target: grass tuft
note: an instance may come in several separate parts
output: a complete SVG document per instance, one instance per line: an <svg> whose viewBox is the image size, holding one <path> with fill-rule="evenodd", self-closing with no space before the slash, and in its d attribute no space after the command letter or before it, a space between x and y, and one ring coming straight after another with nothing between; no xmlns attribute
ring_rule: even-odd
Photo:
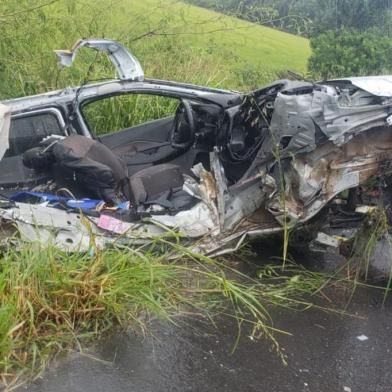
<svg viewBox="0 0 392 392"><path fill-rule="evenodd" d="M18 250L8 249L1 257L0 288L0 373L3 384L10 388L18 382L33 378L40 374L48 361L55 353L68 349L82 349L82 343L96 338L115 325L134 328L148 334L148 321L153 318L160 318L174 323L177 317L191 314L204 316L210 319L223 315L236 318L238 325L238 340L243 325L249 324L255 337L267 337L280 357L285 360L276 336L280 331L275 328L269 313L270 306L306 309L314 305L302 298L303 294L315 292L324 281L320 275L311 273L297 267L295 275L287 268L290 274L284 277L270 266L264 267L257 278L252 278L232 268L226 263L193 253L177 244L170 244L162 239L169 252L161 253L145 249L140 252L122 246L93 254L67 254L52 246L42 247L38 244L21 245Z"/></svg>

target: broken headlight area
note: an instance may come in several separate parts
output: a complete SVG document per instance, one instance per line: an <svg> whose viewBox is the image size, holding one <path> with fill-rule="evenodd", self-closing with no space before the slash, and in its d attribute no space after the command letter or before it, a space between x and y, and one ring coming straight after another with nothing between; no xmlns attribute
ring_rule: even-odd
<svg viewBox="0 0 392 392"><path fill-rule="evenodd" d="M392 190L390 177L384 178L374 177L365 184L341 193L324 207L322 211L304 225L291 233L290 237L289 252L294 259L321 271L329 273L339 273L339 277L361 279L375 282L386 281L390 278L392 254L391 229L392 219L391 210Z"/></svg>

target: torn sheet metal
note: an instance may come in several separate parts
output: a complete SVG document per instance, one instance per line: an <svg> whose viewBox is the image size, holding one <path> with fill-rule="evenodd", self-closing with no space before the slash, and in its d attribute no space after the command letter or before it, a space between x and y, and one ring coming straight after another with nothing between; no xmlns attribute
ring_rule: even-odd
<svg viewBox="0 0 392 392"><path fill-rule="evenodd" d="M15 220L22 239L22 240L33 241L37 241L43 244L53 244L67 251L87 251L94 246L101 248L104 246L104 242L97 236L98 232L94 223L81 214L74 214L42 205L35 205L24 203L16 203L15 207L2 218Z"/></svg>
<svg viewBox="0 0 392 392"><path fill-rule="evenodd" d="M125 80L142 81L144 78L144 72L138 60L122 45L116 41L103 39L87 40L83 39L76 42L71 50L55 50L55 52L59 58L59 64L63 67L70 67L74 61L78 50L83 47L87 47L99 51L103 52L108 54L110 60L113 64L120 79Z"/></svg>
<svg viewBox="0 0 392 392"><path fill-rule="evenodd" d="M198 184L193 178L188 177L184 184L183 189L191 195L196 197L203 201L210 211L210 220L214 222L214 224L220 226L220 216L217 202L218 188L217 184L214 177L212 173L204 169L203 165L201 163L196 165L192 168L192 172L198 177L200 182Z"/></svg>
<svg viewBox="0 0 392 392"><path fill-rule="evenodd" d="M210 152L210 160L212 172L215 181L216 187L216 194L215 199L216 197L217 208L219 216L219 225L222 230L225 220L226 200L229 199L227 182L222 164L220 163L219 158L217 151Z"/></svg>
<svg viewBox="0 0 392 392"><path fill-rule="evenodd" d="M213 235L214 231L216 233L217 223L213 218L213 214L211 214L211 210L204 202L200 202L189 210L180 212L173 216L169 215L158 215L153 218L153 221L160 223L177 231L183 236L191 238L196 238L208 235Z"/></svg>
<svg viewBox="0 0 392 392"><path fill-rule="evenodd" d="M314 216L331 200L343 191L356 187L377 176L387 176L392 174L392 138L389 132L377 129L364 134L359 135L344 146L338 147L328 143L306 156L298 156L286 161L284 166L285 189L279 192L267 202L267 208L280 220L289 219L298 222L305 222ZM282 204L281 192L285 194L284 203Z"/></svg>
<svg viewBox="0 0 392 392"><path fill-rule="evenodd" d="M258 153L260 158L272 158L280 150L279 154L282 158L290 154L307 153L319 148L320 144L330 141L339 146L349 142L352 137L373 128L387 126L391 112L391 103L390 98L391 94L389 82L382 84L389 93L381 100L378 95L370 95L366 90L358 89L354 92L337 87L333 87L327 83L313 86L304 81L300 90L297 82L288 82L284 89L277 93L273 106L273 110L269 124L269 131ZM369 80L369 84L377 89L377 80L375 86Z"/></svg>
<svg viewBox="0 0 392 392"><path fill-rule="evenodd" d="M143 224L135 223L125 232L120 235L109 228L105 229L98 226L99 219L87 216L81 213L68 212L44 205L36 205L24 203L16 203L12 208L0 209L0 218L6 221L15 223L23 241L36 241L42 243L43 245L52 244L66 251L73 252L78 251L85 252L95 248L101 249L115 243L130 245L139 245L150 241L155 237L161 235L165 232L164 228L147 222Z"/></svg>

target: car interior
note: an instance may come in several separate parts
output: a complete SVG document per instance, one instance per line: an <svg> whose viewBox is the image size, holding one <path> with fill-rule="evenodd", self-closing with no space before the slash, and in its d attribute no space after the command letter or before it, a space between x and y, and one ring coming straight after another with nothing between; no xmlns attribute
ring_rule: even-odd
<svg viewBox="0 0 392 392"><path fill-rule="evenodd" d="M153 204L157 204L165 207L174 206L176 210L188 205L189 197L182 189L183 181L183 174L192 175L191 168L196 164L200 162L208 168L209 162L209 152L213 149L217 132L218 119L222 112L219 106L212 104L207 104L197 101L178 100L174 115L166 116L96 137L126 163L132 191L136 202L140 205L148 206ZM90 132L94 132L90 126Z"/></svg>
<svg viewBox="0 0 392 392"><path fill-rule="evenodd" d="M206 105L196 102L191 103L185 100L178 100L178 106L174 114L126 128L95 137L126 163L135 200L141 205L159 204L164 205L181 205L190 202L182 190L183 180L182 174L191 175L191 167L199 161L208 166L208 155L213 145L216 132L216 116L220 115L221 108L213 104ZM45 185L54 179L51 173L38 171L30 169L23 164L22 156L27 150L41 145L43 139L52 135L65 136L64 131L54 115L48 111L27 116L12 119L9 134L9 147L0 163L0 185L3 189L3 194L13 194L15 190L39 188L45 190ZM173 203L168 199L175 199L179 202ZM161 202L156 198L161 197ZM89 195L77 195L81 197Z"/></svg>
<svg viewBox="0 0 392 392"><path fill-rule="evenodd" d="M182 190L183 174L193 176L191 168L200 162L206 170L210 170L209 163L209 153L217 148L229 185L235 183L249 167L265 131L261 124L245 109L235 112L232 118L219 105L205 101L174 98L177 103L171 113L162 111L160 118L144 119L135 124L119 121L118 130L105 129L102 133L104 119L99 117L99 106L90 117L98 124L90 123L87 108L93 103L103 99L101 98L80 104L82 114L92 136L104 144L126 164L135 201L141 206L157 205L178 210L189 204L189 196ZM3 189L3 194L11 193L17 189L32 189L36 186L45 191L45 185L53 181L54 177L51 173L35 171L23 165L22 154L27 150L41 145L43 139L52 135L66 136L63 128L54 114L48 111L41 112L12 119L9 135L9 148L0 163L0 185ZM113 122L104 125L109 128ZM89 195L76 195L81 198ZM124 108L120 107L119 116Z"/></svg>

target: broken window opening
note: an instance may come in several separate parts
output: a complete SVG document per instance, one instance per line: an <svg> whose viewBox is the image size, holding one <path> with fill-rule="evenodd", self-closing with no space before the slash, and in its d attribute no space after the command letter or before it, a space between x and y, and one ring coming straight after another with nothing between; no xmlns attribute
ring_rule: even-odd
<svg viewBox="0 0 392 392"><path fill-rule="evenodd" d="M24 116L11 118L9 134L9 147L5 154L5 157L11 157L21 155L30 148L37 147L44 138L53 135L65 136L64 128L59 121L58 116L50 112L45 111L39 113L35 112Z"/></svg>
<svg viewBox="0 0 392 392"><path fill-rule="evenodd" d="M90 130L96 135L101 135L125 130L144 123L160 119L174 115L179 104L179 99L171 97L148 94L137 94L133 93L108 97L88 103L81 109Z"/></svg>

